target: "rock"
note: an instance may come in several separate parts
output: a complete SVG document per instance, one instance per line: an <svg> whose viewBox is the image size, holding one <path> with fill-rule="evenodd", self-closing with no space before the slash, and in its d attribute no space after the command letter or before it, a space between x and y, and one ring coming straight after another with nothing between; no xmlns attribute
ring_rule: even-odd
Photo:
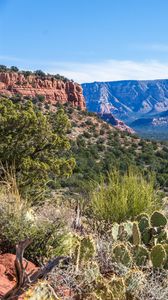
<svg viewBox="0 0 168 300"><path fill-rule="evenodd" d="M69 81L65 82L61 80L58 80L50 76L49 76L44 79L42 79L34 75L32 75L25 77L23 74L15 72L0 72L0 94L5 95L10 97L19 94L22 96L27 96L32 98L38 95L42 95L45 97L45 101L54 104L58 103L63 104L68 102L72 104L75 107L79 107L83 110L87 109L86 108L85 101L82 88L79 84Z"/></svg>
<svg viewBox="0 0 168 300"><path fill-rule="evenodd" d="M1 254L0 257L0 299L11 289L12 289L16 282L15 269L14 265L16 256L12 254L8 253L4 254ZM68 297L72 296L73 293L72 290L67 287L66 284L62 285L57 287L57 292L58 292L62 295L64 300L64 297ZM27 272L28 273L36 271L38 269L33 263L29 262L28 262L26 270ZM18 300L23 300L25 294L22 294L19 298ZM26 266L26 262L25 260L24 267ZM30 290L33 289L33 287L30 287ZM37 282L37 286L38 288L38 284Z"/></svg>
<svg viewBox="0 0 168 300"><path fill-rule="evenodd" d="M136 132L133 129L128 126L122 121L117 119L113 114L109 113L101 113L103 114L98 114L103 120L109 123L113 126L121 131L125 131L131 134L133 134Z"/></svg>
<svg viewBox="0 0 168 300"><path fill-rule="evenodd" d="M15 284L16 283L15 270L14 264L16 256L12 254L6 253L8 254L1 254L0 257L0 298L8 292ZM33 271L37 270L37 268L33 263L29 262L28 263L26 270L29 274L32 270ZM23 297L19 297L19 300L23 299L21 298ZM26 265L26 260L25 262L25 267Z"/></svg>

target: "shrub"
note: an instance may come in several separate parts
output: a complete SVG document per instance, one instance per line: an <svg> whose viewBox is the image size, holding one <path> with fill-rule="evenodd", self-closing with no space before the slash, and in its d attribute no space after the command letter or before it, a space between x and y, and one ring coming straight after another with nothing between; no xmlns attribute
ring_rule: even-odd
<svg viewBox="0 0 168 300"><path fill-rule="evenodd" d="M27 77L33 74L33 72L29 71L21 71L22 74L26 77Z"/></svg>
<svg viewBox="0 0 168 300"><path fill-rule="evenodd" d="M10 70L14 72L18 72L20 70L15 66L11 66Z"/></svg>
<svg viewBox="0 0 168 300"><path fill-rule="evenodd" d="M50 220L46 218L39 218L35 212L26 201L21 198L17 188L16 182L15 178L10 177L13 181L12 183L8 180L6 185L0 185L0 216L1 214L0 223L1 230L0 235L0 252L4 253L9 252L15 253L15 247L18 242L27 238L32 238L32 243L26 252L26 258L30 259L37 263L42 260L50 257L57 254L57 249L59 249L63 239L64 235L64 228L62 220L57 218L57 220Z"/></svg>
<svg viewBox="0 0 168 300"><path fill-rule="evenodd" d="M37 77L38 76L42 78L45 78L46 76L46 74L41 70L38 70L34 71L34 73Z"/></svg>
<svg viewBox="0 0 168 300"><path fill-rule="evenodd" d="M89 132L85 131L84 130L83 135L84 137L89 139L90 137L91 139L91 134Z"/></svg>
<svg viewBox="0 0 168 300"><path fill-rule="evenodd" d="M104 135L105 133L105 131L102 127L100 130L100 135Z"/></svg>
<svg viewBox="0 0 168 300"><path fill-rule="evenodd" d="M7 69L8 68L4 65L0 65L0 71L6 71Z"/></svg>
<svg viewBox="0 0 168 300"><path fill-rule="evenodd" d="M68 109L68 114L72 114L74 111L75 110L71 107L69 108Z"/></svg>
<svg viewBox="0 0 168 300"><path fill-rule="evenodd" d="M115 170L109 173L107 181L103 178L96 188L95 187L91 193L91 208L94 216L98 219L113 222L120 222L127 219L133 218L139 214L143 212L151 212L155 209L156 205L156 195L154 189L154 181L151 176L149 181L145 180L142 175L142 174L137 171L130 169L125 175L121 175L119 171Z"/></svg>
<svg viewBox="0 0 168 300"><path fill-rule="evenodd" d="M39 95L41 94L37 95L36 94L37 102L39 101L40 102L44 102L45 100L45 96L43 95Z"/></svg>
<svg viewBox="0 0 168 300"><path fill-rule="evenodd" d="M89 125L93 125L93 124L92 120L88 119L87 119L85 123L85 124L91 126Z"/></svg>

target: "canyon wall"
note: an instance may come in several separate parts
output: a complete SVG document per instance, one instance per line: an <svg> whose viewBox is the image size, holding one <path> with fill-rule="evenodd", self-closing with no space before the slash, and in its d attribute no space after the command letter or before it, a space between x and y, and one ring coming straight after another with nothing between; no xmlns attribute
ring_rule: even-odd
<svg viewBox="0 0 168 300"><path fill-rule="evenodd" d="M51 76L46 76L45 78L41 78L38 76L33 75L25 76L24 74L15 72L0 72L0 94L5 95L10 97L14 95L19 94L22 96L26 96L32 98L38 95L42 95L45 97L45 101L54 104L58 103L63 104L69 102L75 107L79 107L84 111L86 106L85 103L85 99L84 99L82 87L78 84L71 81L66 81L58 80Z"/></svg>

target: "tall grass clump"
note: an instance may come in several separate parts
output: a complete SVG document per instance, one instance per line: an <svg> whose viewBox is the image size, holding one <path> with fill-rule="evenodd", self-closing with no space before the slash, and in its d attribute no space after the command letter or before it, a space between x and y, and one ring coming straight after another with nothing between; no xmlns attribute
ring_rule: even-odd
<svg viewBox="0 0 168 300"><path fill-rule="evenodd" d="M108 222L121 222L127 219L131 219L143 212L151 213L154 209L158 208L159 204L158 198L155 191L154 186L154 179L152 175L148 180L137 170L131 168L122 176L119 170L114 170L109 173L107 179L102 178L99 184L92 190L91 195L91 210L96 219L100 220L104 220Z"/></svg>

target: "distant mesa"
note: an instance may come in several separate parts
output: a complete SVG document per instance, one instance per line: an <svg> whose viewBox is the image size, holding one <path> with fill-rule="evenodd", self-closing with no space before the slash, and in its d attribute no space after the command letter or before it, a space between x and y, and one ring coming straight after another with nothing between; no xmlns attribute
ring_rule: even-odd
<svg viewBox="0 0 168 300"><path fill-rule="evenodd" d="M121 120L129 126L136 130L141 130L143 127L143 130L159 130L168 129L168 80L156 80L142 81L129 80L125 81L105 82L100 82L86 83L82 84L84 96L86 100L86 106L89 111L98 113L102 115L106 118L106 114L112 114L116 118Z"/></svg>
<svg viewBox="0 0 168 300"><path fill-rule="evenodd" d="M41 76L39 72L39 74L30 74L25 72L7 71L0 71L0 94L11 97L18 94L22 96L27 97L33 98L37 96L37 95L44 96L45 101L53 104L57 103L64 104L68 102L75 107L79 107L83 110L87 109L86 108L85 101L83 94L82 88L80 85L69 80L64 80L58 79L53 76L49 75L45 75L41 70Z"/></svg>

